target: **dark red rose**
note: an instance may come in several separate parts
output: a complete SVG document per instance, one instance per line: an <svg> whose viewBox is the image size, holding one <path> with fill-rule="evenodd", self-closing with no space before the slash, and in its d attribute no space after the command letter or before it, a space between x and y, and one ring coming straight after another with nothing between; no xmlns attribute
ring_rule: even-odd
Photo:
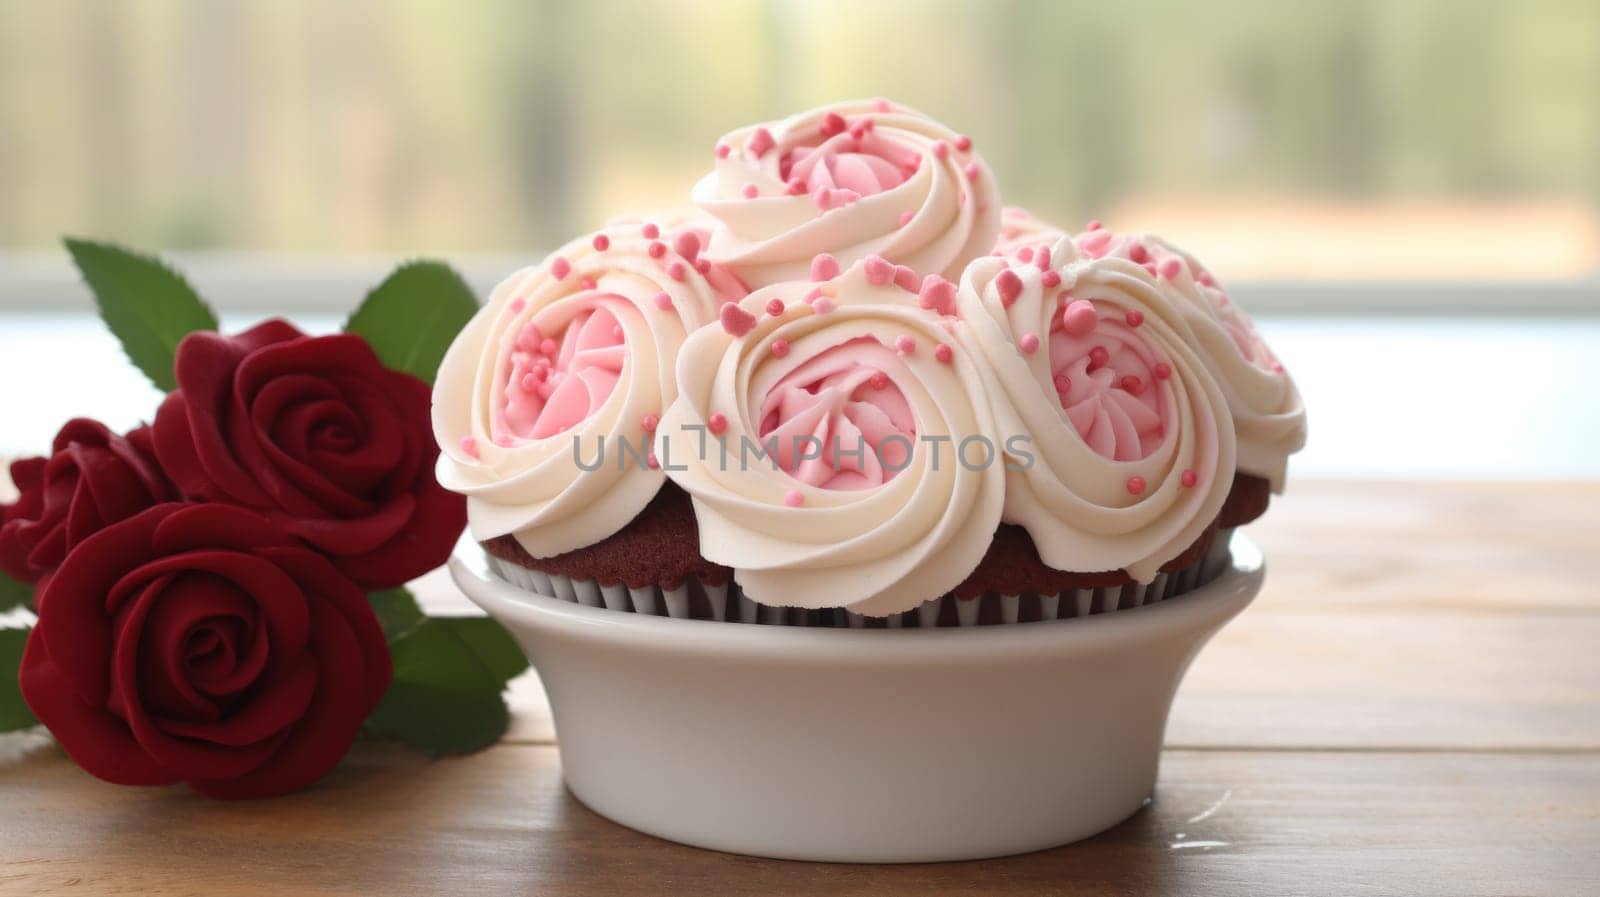
<svg viewBox="0 0 1600 897"><path fill-rule="evenodd" d="M186 497L242 505L262 512L277 526L324 551L349 578L368 588L395 587L445 562L465 524L465 499L441 488L433 473L439 450L431 434L429 386L414 377L385 369L364 339L353 335L308 337L286 322L272 319L232 338L204 331L187 336L176 350L175 371L178 387L161 405L154 424L155 451L164 470Z"/></svg>
<svg viewBox="0 0 1600 897"><path fill-rule="evenodd" d="M154 785L185 781L203 794L224 798L264 797L297 790L319 779L339 761L388 686L393 670L384 635L362 591L323 557L254 512L228 505L168 503L105 528L76 547L48 580L38 599L38 621L27 642L19 674L22 696L80 767L118 785Z"/></svg>
<svg viewBox="0 0 1600 897"><path fill-rule="evenodd" d="M16 502L0 506L0 570L23 582L37 582L56 568L71 549L95 532L174 496L174 491L156 464L148 426L119 437L98 421L80 418L68 421L54 439L51 456L22 459L11 464L11 477L20 494Z"/></svg>

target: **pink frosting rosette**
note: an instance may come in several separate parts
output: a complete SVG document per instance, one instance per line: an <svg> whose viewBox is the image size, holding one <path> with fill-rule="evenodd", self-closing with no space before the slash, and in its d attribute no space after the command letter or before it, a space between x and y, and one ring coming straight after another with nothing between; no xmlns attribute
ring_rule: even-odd
<svg viewBox="0 0 1600 897"><path fill-rule="evenodd" d="M986 551L1000 519L1004 488L1003 460L985 391L987 375L956 334L960 320L938 314L954 310L954 286L933 274L920 284L909 271L874 255L839 275L831 257L818 260L819 281L776 283L722 310L720 324L691 334L679 356L679 397L663 416L654 447L670 477L692 495L704 557L730 567L745 594L761 604L810 608L843 606L874 617L904 611L948 592L970 573Z"/></svg>
<svg viewBox="0 0 1600 897"><path fill-rule="evenodd" d="M1295 384L1266 343L1250 317L1230 297L1213 275L1194 257L1154 235L1145 233L1118 234L1097 225L1075 237L1075 246L1085 258L1119 259L1142 268L1165 294L1173 298L1192 331L1203 359L1220 385L1233 416L1238 442L1238 466L1241 471L1268 479L1274 491L1282 492L1289 456L1303 447L1306 437L1306 418L1304 406Z"/></svg>
<svg viewBox="0 0 1600 897"><path fill-rule="evenodd" d="M719 306L744 294L736 279L700 257L705 233L692 227L670 230L644 221L615 224L569 243L540 264L515 273L496 288L489 301L457 337L442 362L434 390L433 425L442 452L436 473L445 487L468 496L469 527L480 542L509 533L535 558L554 555L599 541L627 524L660 489L664 476L646 463L619 463L616 454L630 449L644 456L660 413L676 396L674 371L678 350L689 332L715 320ZM593 464L603 444L603 463Z"/></svg>
<svg viewBox="0 0 1600 897"><path fill-rule="evenodd" d="M995 178L968 138L907 107L879 100L831 104L776 122L742 128L725 135L716 145L715 169L695 186L692 199L718 222L706 255L731 269L752 287L806 278L812 257L829 252L845 267L870 255L955 280L969 260L990 251L999 228L1000 201Z"/></svg>
<svg viewBox="0 0 1600 897"><path fill-rule="evenodd" d="M963 275L958 302L976 353L993 368L999 386L990 393L1001 432L1026 435L1033 463L1007 467L1005 518L1026 528L1046 565L1078 573L1122 568L1141 583L1152 580L1162 565L1188 548L1214 520L1231 487L1236 457L1233 425L1225 397L1203 360L1182 312L1142 267L1117 260L1080 260L1071 239L1063 237L1051 244L1025 248L1017 255L979 259Z"/></svg>

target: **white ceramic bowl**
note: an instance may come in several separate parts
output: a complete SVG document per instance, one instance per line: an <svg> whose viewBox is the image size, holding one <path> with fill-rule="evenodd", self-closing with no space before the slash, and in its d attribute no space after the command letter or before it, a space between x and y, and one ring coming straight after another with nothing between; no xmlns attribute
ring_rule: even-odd
<svg viewBox="0 0 1600 897"><path fill-rule="evenodd" d="M463 550L451 563L452 576L467 595L517 636L542 678L553 710L566 783L579 801L617 822L663 838L717 850L788 859L858 862L944 861L1008 855L1065 844L1105 830L1137 811L1152 793L1168 710L1183 673L1206 639L1254 598L1265 572L1256 546L1235 533L1232 565L1207 586L1157 604L1075 619L970 628L916 629L819 629L666 618L588 607L522 591L492 576L477 549Z"/></svg>

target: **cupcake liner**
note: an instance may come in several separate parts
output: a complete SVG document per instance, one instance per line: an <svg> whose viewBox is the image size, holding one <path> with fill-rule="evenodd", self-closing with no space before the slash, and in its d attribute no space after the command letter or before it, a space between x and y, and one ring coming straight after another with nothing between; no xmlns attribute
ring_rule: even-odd
<svg viewBox="0 0 1600 897"><path fill-rule="evenodd" d="M1222 529L1200 560L1180 570L1160 573L1149 583L1068 590L1055 594L1004 594L993 592L963 599L948 595L926 601L916 608L884 617L869 617L841 608L810 609L762 605L745 596L734 582L711 585L692 579L675 586L630 587L620 584L606 584L538 571L488 555L488 565L497 577L526 591L585 606L664 617L770 625L831 628L933 628L1011 625L1094 616L1169 600L1211 582L1229 566L1232 529Z"/></svg>

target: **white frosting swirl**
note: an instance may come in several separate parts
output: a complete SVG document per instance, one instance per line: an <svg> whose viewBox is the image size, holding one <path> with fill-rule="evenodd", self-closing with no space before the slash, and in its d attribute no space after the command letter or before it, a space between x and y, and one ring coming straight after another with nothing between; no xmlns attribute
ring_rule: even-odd
<svg viewBox="0 0 1600 897"><path fill-rule="evenodd" d="M1026 246L1051 245L1058 239L1069 235L1067 231L1036 217L1026 209L1014 206L1007 206L1002 211L1000 232L994 247L994 255L1009 255Z"/></svg>
<svg viewBox="0 0 1600 897"><path fill-rule="evenodd" d="M1283 492L1289 456L1304 447L1306 436L1306 412L1296 386L1243 309L1233 303L1218 281L1196 258L1150 233L1117 234L1099 228L1077 235L1074 243L1085 256L1122 258L1144 267L1164 293L1175 297L1195 337L1202 356L1223 390L1233 417L1238 441L1238 466L1241 471L1268 479L1274 492Z"/></svg>
<svg viewBox="0 0 1600 897"><path fill-rule="evenodd" d="M655 448L673 480L692 494L705 558L732 567L745 594L764 604L813 608L844 606L871 616L905 611L951 590L977 566L999 525L1005 475L999 458L982 465L982 445L968 445L964 465L957 458L959 443L972 436L997 449L982 367L954 334L963 324L918 307L916 295L890 281L888 262L874 258L878 272L870 282L863 263L825 284L783 283L756 291L741 303L743 314L690 335L678 360L680 396L664 415ZM823 474L790 456L773 463L752 451L766 438L787 434L795 421L809 421L807 432L865 434L864 441L881 447L895 441L910 452L884 453L900 471L887 476L872 463L852 465L837 477ZM872 446L842 444L845 451Z"/></svg>
<svg viewBox="0 0 1600 897"><path fill-rule="evenodd" d="M467 495L470 532L480 541L511 533L533 557L548 557L597 542L625 526L653 497L665 479L661 471L619 455L624 440L636 453L646 453L656 419L676 395L674 364L687 333L715 320L720 304L741 294L737 282L696 255L703 236L690 231L664 232L656 225L642 222L615 225L570 242L538 265L514 273L494 290L489 301L458 335L442 362L434 389L433 427L442 450L436 474L445 488ZM598 445L605 445L604 462L591 471Z"/></svg>
<svg viewBox="0 0 1600 897"><path fill-rule="evenodd" d="M1230 490L1236 457L1233 427L1226 400L1198 353L1184 315L1143 269L1124 260L1080 260L1070 239L1063 237L1050 246L1027 250L1028 259L988 257L973 262L963 276L957 303L978 353L992 367L998 385L990 394L1001 433L1028 435L1035 462L1027 469L1007 469L1005 520L1025 526L1046 565L1081 573L1121 568L1141 582L1154 578L1161 565L1190 547L1217 515Z"/></svg>
<svg viewBox="0 0 1600 897"><path fill-rule="evenodd" d="M954 281L968 261L991 250L999 227L1000 199L993 174L965 137L914 110L882 100L831 104L777 122L736 129L718 141L716 168L694 187L693 201L720 222L707 251L708 257L729 267L752 287L807 278L813 257L827 252L844 267L873 253L924 274L940 274Z"/></svg>

